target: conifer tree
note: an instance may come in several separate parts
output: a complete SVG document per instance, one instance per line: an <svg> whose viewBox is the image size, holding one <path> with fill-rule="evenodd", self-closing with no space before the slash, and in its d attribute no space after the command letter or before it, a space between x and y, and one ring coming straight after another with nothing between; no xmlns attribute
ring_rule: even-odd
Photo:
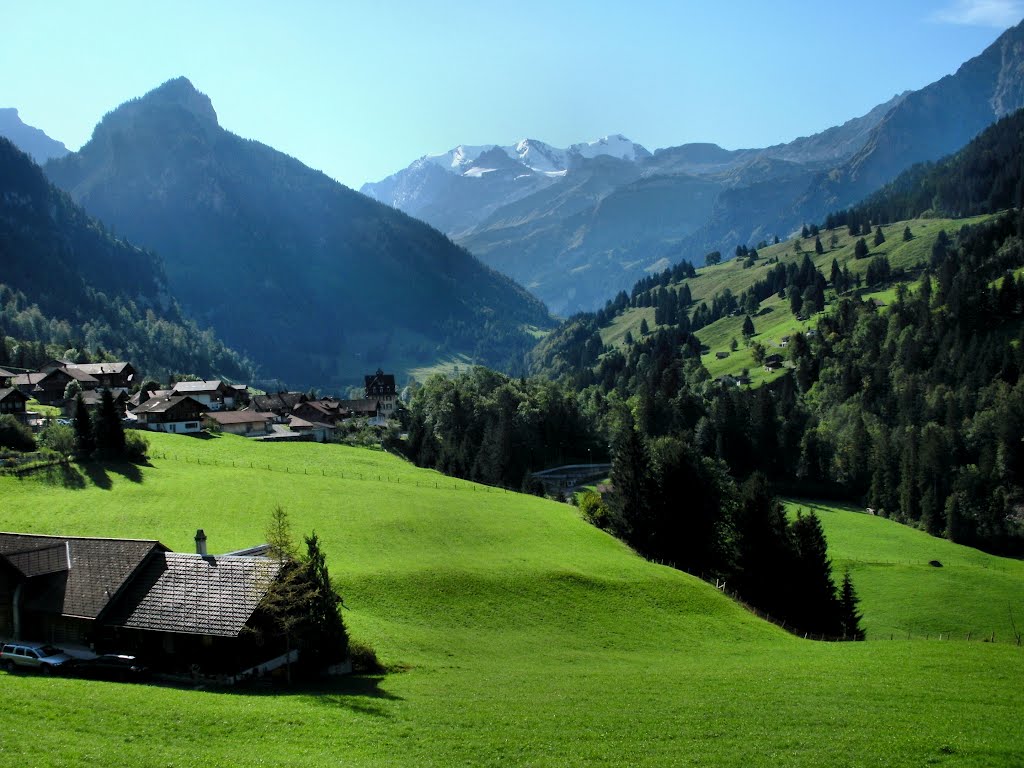
<svg viewBox="0 0 1024 768"><path fill-rule="evenodd" d="M830 635L841 634L840 607L832 574L832 565L827 553L827 543L818 517L812 512L805 514L798 510L797 519L792 523L791 528L796 549L793 578L793 592L794 604L790 615L797 626L811 633Z"/></svg>
<svg viewBox="0 0 1024 768"><path fill-rule="evenodd" d="M642 336L646 336L649 332L649 326L647 322L646 317L642 318L639 331Z"/></svg>
<svg viewBox="0 0 1024 768"><path fill-rule="evenodd" d="M903 232L903 241L907 242L913 239L913 235L909 226L906 226Z"/></svg>
<svg viewBox="0 0 1024 768"><path fill-rule="evenodd" d="M749 315L746 315L742 327L742 335L749 340L755 333L755 327Z"/></svg>
<svg viewBox="0 0 1024 768"><path fill-rule="evenodd" d="M824 247L819 237L815 236L815 252L820 255L824 253Z"/></svg>
<svg viewBox="0 0 1024 768"><path fill-rule="evenodd" d="M95 440L92 425L92 420L80 392L76 397L75 404L74 429L75 435L75 448L80 458L90 458L95 450Z"/></svg>
<svg viewBox="0 0 1024 768"><path fill-rule="evenodd" d="M881 226L877 226L874 237L874 245L878 246L884 243L885 239Z"/></svg>
<svg viewBox="0 0 1024 768"><path fill-rule="evenodd" d="M840 592L840 612L843 637L852 640L859 641L866 639L866 634L860 625L861 615L857 608L859 599L854 589L849 570L845 570Z"/></svg>
<svg viewBox="0 0 1024 768"><path fill-rule="evenodd" d="M866 258L869 253L869 248L864 238L860 238L855 244L854 255L856 259L861 259Z"/></svg>
<svg viewBox="0 0 1024 768"><path fill-rule="evenodd" d="M121 458L125 451L125 437L122 422L113 401L110 391L105 389L101 396L101 404L94 426L96 455L100 460L111 460Z"/></svg>

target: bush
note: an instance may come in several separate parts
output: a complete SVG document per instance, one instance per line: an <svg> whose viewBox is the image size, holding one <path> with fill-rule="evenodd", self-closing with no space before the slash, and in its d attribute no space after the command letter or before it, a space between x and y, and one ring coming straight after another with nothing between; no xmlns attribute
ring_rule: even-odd
<svg viewBox="0 0 1024 768"><path fill-rule="evenodd" d="M0 447L5 447L17 451L27 452L36 450L36 443L29 428L10 414L0 415Z"/></svg>
<svg viewBox="0 0 1024 768"><path fill-rule="evenodd" d="M385 672L383 665L379 661L374 650L370 647L361 642L350 640L348 647L349 657L352 663L352 669L354 673L367 674L373 674Z"/></svg>
<svg viewBox="0 0 1024 768"><path fill-rule="evenodd" d="M50 421L40 434L40 445L54 451L62 456L66 457L74 453L75 447L75 441L74 430L69 426Z"/></svg>
<svg viewBox="0 0 1024 768"><path fill-rule="evenodd" d="M148 455L149 441L142 433L136 430L128 430L125 434L125 441L124 458L133 463L144 463Z"/></svg>
<svg viewBox="0 0 1024 768"><path fill-rule="evenodd" d="M584 519L597 527L604 529L608 528L609 522L608 511L604 504L602 496L594 491L587 490L578 495L578 505L581 513Z"/></svg>

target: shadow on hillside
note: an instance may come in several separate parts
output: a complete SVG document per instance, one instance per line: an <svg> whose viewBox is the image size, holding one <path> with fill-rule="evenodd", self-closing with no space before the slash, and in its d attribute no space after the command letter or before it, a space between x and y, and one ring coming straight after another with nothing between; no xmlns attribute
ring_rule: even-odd
<svg viewBox="0 0 1024 768"><path fill-rule="evenodd" d="M402 698L382 689L381 682L385 679L385 675L352 675L335 680L313 683L297 683L290 687L279 685L269 688L255 688L243 685L221 691L228 694L254 696L289 696L300 697L309 703L332 708L343 708L356 712L381 717L392 717L383 701L402 701Z"/></svg>
<svg viewBox="0 0 1024 768"><path fill-rule="evenodd" d="M45 468L40 474L40 479L45 483L70 489L80 490L86 488L86 480L84 475L77 464L59 464Z"/></svg>
<svg viewBox="0 0 1024 768"><path fill-rule="evenodd" d="M763 307L757 312L756 317L761 317L771 313L775 311L773 307Z"/></svg>
<svg viewBox="0 0 1024 768"><path fill-rule="evenodd" d="M198 432L184 433L183 436L199 440L208 440L219 439L220 435L211 433L204 430L205 431Z"/></svg>

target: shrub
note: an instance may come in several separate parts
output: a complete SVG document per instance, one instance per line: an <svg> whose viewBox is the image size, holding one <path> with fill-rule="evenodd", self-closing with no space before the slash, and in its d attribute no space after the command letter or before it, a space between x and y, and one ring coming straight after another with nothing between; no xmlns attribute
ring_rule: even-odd
<svg viewBox="0 0 1024 768"><path fill-rule="evenodd" d="M75 441L74 430L70 426L51 421L41 432L39 441L41 446L48 448L65 457L72 455L75 449Z"/></svg>
<svg viewBox="0 0 1024 768"><path fill-rule="evenodd" d="M134 430L128 430L125 434L125 441L124 458L129 461L135 463L142 463L146 460L148 455L149 441L141 432Z"/></svg>
<svg viewBox="0 0 1024 768"><path fill-rule="evenodd" d="M11 414L0 415L0 446L23 452L34 451L37 446L29 428L20 422Z"/></svg>
<svg viewBox="0 0 1024 768"><path fill-rule="evenodd" d="M367 674L372 674L381 673L385 671L383 666L378 659L374 650L369 646L361 642L350 640L348 646L349 657L352 663L352 669L354 673Z"/></svg>

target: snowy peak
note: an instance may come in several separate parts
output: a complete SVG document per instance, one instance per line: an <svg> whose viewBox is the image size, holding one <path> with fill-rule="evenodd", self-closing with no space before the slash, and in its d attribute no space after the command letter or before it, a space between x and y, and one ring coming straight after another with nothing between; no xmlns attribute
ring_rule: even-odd
<svg viewBox="0 0 1024 768"><path fill-rule="evenodd" d="M645 148L616 133L594 141L575 144L565 149L557 148L536 139L525 138L512 145L459 145L447 152L423 156L411 166L417 169L427 165L434 165L456 175L479 176L478 160L486 153L493 158L492 150L499 149L510 158L534 173L550 176L564 175L573 157L592 158L605 155L631 162L635 162L652 156Z"/></svg>
<svg viewBox="0 0 1024 768"><path fill-rule="evenodd" d="M651 153L642 146L633 142L621 134L614 134L589 143L573 144L568 151L583 157L590 158L605 155L628 161L633 162L651 157Z"/></svg>

